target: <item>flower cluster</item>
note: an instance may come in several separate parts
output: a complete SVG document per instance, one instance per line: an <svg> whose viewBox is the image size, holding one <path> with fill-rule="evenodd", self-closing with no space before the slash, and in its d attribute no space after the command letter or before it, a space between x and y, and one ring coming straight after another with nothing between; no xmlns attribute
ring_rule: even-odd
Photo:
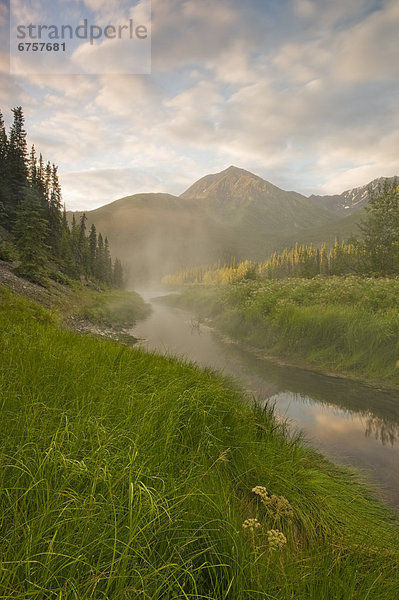
<svg viewBox="0 0 399 600"><path fill-rule="evenodd" d="M244 529L248 529L252 532L257 528L261 527L261 523L255 518L249 518L244 521L242 526Z"/></svg>
<svg viewBox="0 0 399 600"><path fill-rule="evenodd" d="M293 516L293 510L288 500L284 496L269 495L265 487L261 486L255 486L252 490L252 492L259 496L263 505L267 508L270 513L272 513L275 519L279 519L284 518L291 519Z"/></svg>
<svg viewBox="0 0 399 600"><path fill-rule="evenodd" d="M268 545L270 550L277 550L282 548L287 542L285 535L281 532L277 530L272 529L267 532Z"/></svg>
<svg viewBox="0 0 399 600"><path fill-rule="evenodd" d="M278 496L272 495L270 504L274 513L276 519L284 518L291 519L293 516L293 510L290 504L286 498L282 496Z"/></svg>
<svg viewBox="0 0 399 600"><path fill-rule="evenodd" d="M261 486L255 486L252 490L252 492L258 495L261 499L263 503L267 503L270 498L270 497L265 487Z"/></svg>

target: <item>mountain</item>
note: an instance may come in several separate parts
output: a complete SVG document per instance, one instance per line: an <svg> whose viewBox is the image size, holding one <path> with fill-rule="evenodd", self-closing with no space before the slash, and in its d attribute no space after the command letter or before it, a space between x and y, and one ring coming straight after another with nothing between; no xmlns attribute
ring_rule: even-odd
<svg viewBox="0 0 399 600"><path fill-rule="evenodd" d="M370 189L373 193L386 183L391 184L395 181L396 177L382 177L373 180L369 184L348 190L339 195L321 196L311 195L310 200L317 206L323 206L337 215L350 215L365 207L368 203L370 195Z"/></svg>
<svg viewBox="0 0 399 600"><path fill-rule="evenodd" d="M181 198L203 200L211 200L219 207L236 208L243 204L247 205L261 201L271 204L277 200L281 200L286 201L288 197L293 200L302 200L307 198L295 192L286 192L277 187L265 180L243 169L233 166L231 166L220 173L207 175L199 180L186 190L181 196Z"/></svg>
<svg viewBox="0 0 399 600"><path fill-rule="evenodd" d="M212 213L216 218L239 228L246 225L265 231L288 230L320 225L335 220L336 216L323 206L317 206L306 197L296 192L282 190L269 182L245 170L231 166L220 173L205 176L185 191L180 197L188 201L195 202L205 210Z"/></svg>
<svg viewBox="0 0 399 600"><path fill-rule="evenodd" d="M359 210L367 201L366 193L368 185L336 196L312 196L308 198L296 192L283 190L245 170L232 166L221 172L203 177L178 197L168 194L138 194L126 197L86 213L89 227L93 222L99 231L108 237L113 255L121 258L130 269L132 281L136 283L148 280L157 281L165 274L190 266L228 261L233 257L238 259L265 260L273 251L293 246L295 242L320 244L325 241L332 243L336 237L347 239L351 233L358 234L357 225L363 212ZM372 182L375 186L383 179Z"/></svg>

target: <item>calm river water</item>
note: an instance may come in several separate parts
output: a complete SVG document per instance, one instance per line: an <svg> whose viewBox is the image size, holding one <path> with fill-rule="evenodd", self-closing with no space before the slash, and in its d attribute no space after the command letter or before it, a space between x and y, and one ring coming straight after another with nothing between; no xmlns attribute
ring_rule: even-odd
<svg viewBox="0 0 399 600"><path fill-rule="evenodd" d="M137 324L131 333L142 340L140 344L146 349L184 358L201 366L212 367L239 380L247 391L254 394L263 402L269 401L275 404L277 413L282 417L288 419L292 427L303 431L307 440L335 462L352 466L361 471L377 489L377 494L392 506L399 508L399 394L377 389L348 380L324 375L294 367L282 366L257 356L234 343L228 343L209 327L202 325L198 328L194 324L193 315L186 311L168 306L156 299L156 295L140 291L141 295L152 304L153 312L148 319Z"/></svg>

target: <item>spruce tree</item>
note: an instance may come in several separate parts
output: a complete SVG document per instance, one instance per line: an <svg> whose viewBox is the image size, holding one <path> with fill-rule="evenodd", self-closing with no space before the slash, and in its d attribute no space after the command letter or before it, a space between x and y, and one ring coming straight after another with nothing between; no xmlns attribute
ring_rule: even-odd
<svg viewBox="0 0 399 600"><path fill-rule="evenodd" d="M80 219L79 231L78 235L77 246L77 264L79 273L84 274L87 276L89 271L89 256L88 241L86 237L86 224L87 218L84 212Z"/></svg>
<svg viewBox="0 0 399 600"><path fill-rule="evenodd" d="M67 219L66 208L65 203L63 207L62 223L62 227L63 231L67 231L70 232L68 221Z"/></svg>
<svg viewBox="0 0 399 600"><path fill-rule="evenodd" d="M2 113L0 111L0 224L4 227L8 229L8 218L6 206L7 206L8 186L9 182L8 179L7 162L8 144L8 140Z"/></svg>
<svg viewBox="0 0 399 600"><path fill-rule="evenodd" d="M79 232L79 228L77 224L75 214L72 214L72 221L70 233L70 243L71 251L76 271L77 273L79 270L78 246Z"/></svg>
<svg viewBox="0 0 399 600"><path fill-rule="evenodd" d="M14 232L16 242L20 255L21 263L15 272L33 281L40 283L44 281L46 266L48 259L48 248L46 243L48 232L47 222L43 217L39 199L36 192L31 188L25 191L25 196L17 211Z"/></svg>
<svg viewBox="0 0 399 600"><path fill-rule="evenodd" d="M105 266L104 253L104 243L103 238L101 233L99 233L98 238L97 250L96 255L96 271L95 275L100 281L104 281L106 272Z"/></svg>
<svg viewBox="0 0 399 600"><path fill-rule="evenodd" d="M114 262L113 271L113 284L115 288L122 289L124 286L124 275L122 266L121 262L117 257Z"/></svg>
<svg viewBox="0 0 399 600"><path fill-rule="evenodd" d="M57 168L54 164L52 167L50 188L49 193L48 220L49 220L49 236L48 243L55 257L61 257L61 240L63 228L62 217L62 205L61 190L58 177Z"/></svg>
<svg viewBox="0 0 399 600"><path fill-rule="evenodd" d="M97 238L96 227L92 223L89 235L89 260L90 274L95 276L96 272L96 260L97 242Z"/></svg>
<svg viewBox="0 0 399 600"><path fill-rule="evenodd" d="M13 109L14 119L10 132L7 156L7 168L9 183L8 195L5 208L10 222L10 227L12 230L16 218L17 212L23 201L26 193L28 182L27 178L28 174L26 132L24 128L24 119L21 106ZM29 200L31 195L28 195Z"/></svg>
<svg viewBox="0 0 399 600"><path fill-rule="evenodd" d="M107 237L105 237L104 244L104 281L109 285L113 284L112 283L112 261L109 248L109 243Z"/></svg>
<svg viewBox="0 0 399 600"><path fill-rule="evenodd" d="M73 255L72 248L71 231L68 224L65 204L63 208L62 221L62 229L60 245L60 256L62 261L62 265L65 272L71 277L76 278L77 274L77 270Z"/></svg>
<svg viewBox="0 0 399 600"><path fill-rule="evenodd" d="M38 182L38 169L36 153L34 144L33 146L32 144L31 151L29 156L28 175L28 179L31 186L32 187L36 187Z"/></svg>
<svg viewBox="0 0 399 600"><path fill-rule="evenodd" d="M43 177L43 184L44 192L42 200L42 205L45 212L49 213L50 198L52 183L52 167L50 162L48 161L44 170Z"/></svg>
<svg viewBox="0 0 399 600"><path fill-rule="evenodd" d="M385 181L384 185L371 195L371 198L367 207L367 217L363 221L361 227L363 234L363 246L366 259L366 268L371 274L386 275L399 274L399 188L398 181L394 180L394 182Z"/></svg>

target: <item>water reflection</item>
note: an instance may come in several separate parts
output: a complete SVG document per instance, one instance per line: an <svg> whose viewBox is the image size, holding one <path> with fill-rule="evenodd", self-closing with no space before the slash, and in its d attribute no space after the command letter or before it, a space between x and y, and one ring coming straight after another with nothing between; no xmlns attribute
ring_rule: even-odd
<svg viewBox="0 0 399 600"><path fill-rule="evenodd" d="M288 419L293 427L304 431L308 440L324 453L339 462L353 466L365 472L370 480L382 486L387 500L399 508L399 393L379 389L360 383L311 371L276 363L237 344L227 341L207 326L199 322L188 312L172 308L158 302L153 302L154 311L150 318L136 326L133 332L136 337L142 338L142 345L150 350L181 357L207 367L212 367L240 381L248 393L256 395L261 401L274 403L279 417Z"/></svg>
<svg viewBox="0 0 399 600"><path fill-rule="evenodd" d="M366 437L374 436L376 440L380 440L383 445L388 445L393 446L397 444L399 440L399 426L396 424L387 422L378 417L370 415L366 422Z"/></svg>

